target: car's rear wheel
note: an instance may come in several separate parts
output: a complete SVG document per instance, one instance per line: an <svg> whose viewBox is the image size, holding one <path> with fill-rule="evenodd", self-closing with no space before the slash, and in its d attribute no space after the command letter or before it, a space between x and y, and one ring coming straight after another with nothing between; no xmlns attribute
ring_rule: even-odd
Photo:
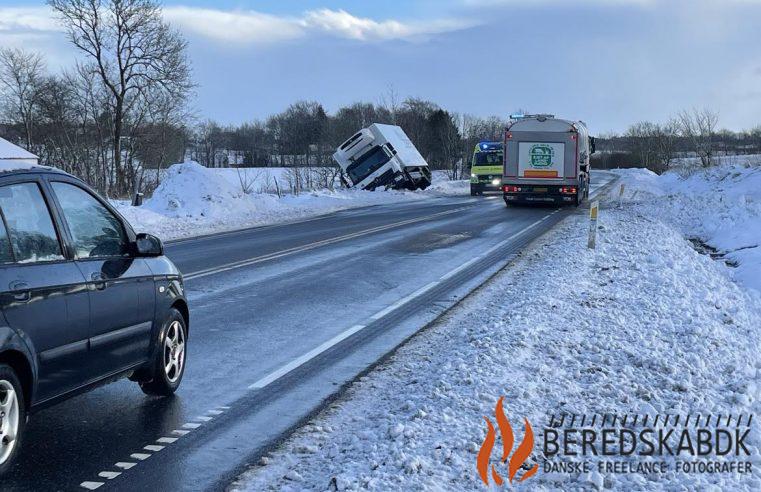
<svg viewBox="0 0 761 492"><path fill-rule="evenodd" d="M6 364L0 364L0 476L4 474L10 467L20 448L26 419L26 411L23 390L14 370Z"/></svg>
<svg viewBox="0 0 761 492"><path fill-rule="evenodd" d="M183 377L186 364L186 350L187 328L185 320L179 311L172 308L160 332L158 341L159 345L147 374L139 383L143 392L150 395L165 396L170 396L177 390Z"/></svg>

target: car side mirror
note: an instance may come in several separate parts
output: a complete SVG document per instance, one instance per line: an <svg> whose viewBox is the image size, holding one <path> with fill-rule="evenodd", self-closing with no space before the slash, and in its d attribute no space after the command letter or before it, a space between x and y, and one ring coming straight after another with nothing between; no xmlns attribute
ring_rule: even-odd
<svg viewBox="0 0 761 492"><path fill-rule="evenodd" d="M138 256L143 257L153 257L162 256L164 253L163 243L158 237L145 233L141 233L136 235L135 249Z"/></svg>
<svg viewBox="0 0 761 492"><path fill-rule="evenodd" d="M595 137L590 137L590 152L591 154L595 154L596 152L596 141Z"/></svg>

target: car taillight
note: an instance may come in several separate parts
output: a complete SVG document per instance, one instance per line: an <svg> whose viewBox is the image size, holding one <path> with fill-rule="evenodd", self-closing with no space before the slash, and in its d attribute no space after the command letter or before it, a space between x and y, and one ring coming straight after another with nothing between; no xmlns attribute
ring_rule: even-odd
<svg viewBox="0 0 761 492"><path fill-rule="evenodd" d="M577 192L577 188L575 187L561 187L560 189L560 193L563 194L576 194Z"/></svg>
<svg viewBox="0 0 761 492"><path fill-rule="evenodd" d="M503 185L503 192L508 193L512 193L519 192L521 191L521 187L509 185L505 185L504 187Z"/></svg>

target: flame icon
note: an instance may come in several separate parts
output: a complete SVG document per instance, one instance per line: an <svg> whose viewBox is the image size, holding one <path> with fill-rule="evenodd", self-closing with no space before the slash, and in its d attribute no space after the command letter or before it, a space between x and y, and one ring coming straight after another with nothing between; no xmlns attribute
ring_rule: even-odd
<svg viewBox="0 0 761 492"><path fill-rule="evenodd" d="M524 437L508 462L508 479L511 484L520 468L525 464L533 449L534 443L534 437L532 428L528 420L524 418L525 430ZM485 485L489 486L489 467L490 457L496 441L496 430L488 417L484 416L487 426L487 434L477 456L477 469L480 477ZM513 447L514 441L513 429L503 410L503 401L504 397L500 397L495 407L495 416L502 440L502 455L500 459L500 463L506 463ZM494 464L491 465L491 477L496 485L500 486L505 482L498 472ZM535 474L538 470L538 464L536 464L522 475L518 482L522 482Z"/></svg>

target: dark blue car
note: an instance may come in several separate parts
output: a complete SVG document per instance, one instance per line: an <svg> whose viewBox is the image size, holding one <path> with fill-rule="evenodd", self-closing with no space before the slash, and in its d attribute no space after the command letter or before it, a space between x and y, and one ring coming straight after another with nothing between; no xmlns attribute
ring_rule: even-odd
<svg viewBox="0 0 761 492"><path fill-rule="evenodd" d="M189 316L182 279L178 269L164 256L162 242L154 236L135 233L127 222L104 200L77 178L53 169L27 166L26 169L0 170L0 474L7 470L20 446L28 414L118 378L127 377L139 383L145 394L171 396L179 386L185 369Z"/></svg>

